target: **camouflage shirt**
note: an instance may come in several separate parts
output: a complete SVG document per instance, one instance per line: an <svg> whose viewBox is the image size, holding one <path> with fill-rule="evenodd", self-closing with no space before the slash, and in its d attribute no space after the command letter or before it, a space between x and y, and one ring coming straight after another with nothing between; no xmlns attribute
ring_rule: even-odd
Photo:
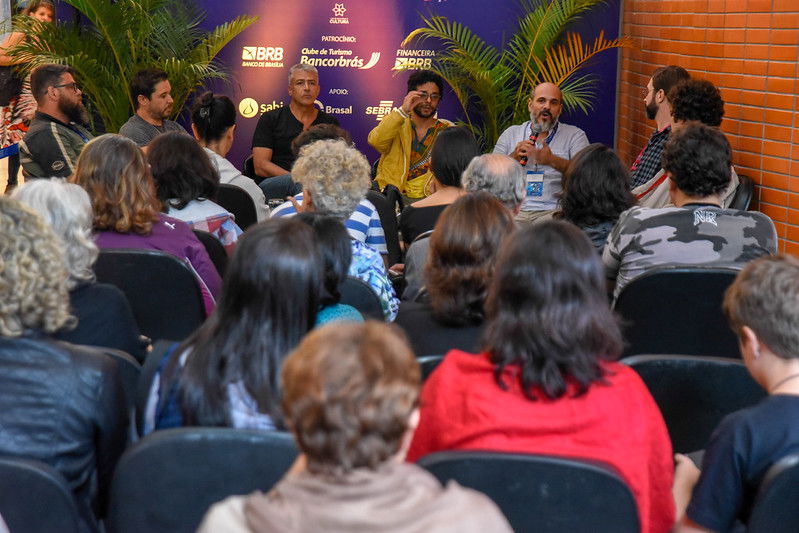
<svg viewBox="0 0 799 533"><path fill-rule="evenodd" d="M710 265L724 267L738 267L760 256L776 253L777 237L774 225L770 218L760 212L725 209L705 204L689 204L682 207L652 208L634 207L622 213L617 224L610 233L602 257L607 277L616 280L615 298L628 282L654 267L674 265Z"/></svg>

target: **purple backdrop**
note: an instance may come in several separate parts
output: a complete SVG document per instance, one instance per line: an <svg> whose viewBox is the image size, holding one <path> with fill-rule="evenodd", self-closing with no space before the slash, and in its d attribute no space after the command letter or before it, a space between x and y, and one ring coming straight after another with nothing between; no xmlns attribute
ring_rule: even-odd
<svg viewBox="0 0 799 533"><path fill-rule="evenodd" d="M400 50L399 43L413 29L420 26L419 14L438 13L465 24L492 45L501 46L505 35L513 31L518 9L518 0L494 0L490 2L492 16L486 17L486 0L229 0L225 2L198 0L207 13L206 26L213 27L240 13L256 15L261 18L227 46L219 57L231 74L231 83L212 86L213 90L230 95L239 110L235 143L227 158L239 166L249 154L253 130L261 113L287 103L287 77L290 66L301 61L313 63L319 69L321 90L317 104L337 117L343 127L350 131L358 147L373 161L379 154L366 144L366 136L382 115L401 103L408 74L392 71L396 64L406 62L423 67L434 52L432 42L427 42L413 50ZM598 99L590 116L579 112L562 116L563 121L583 127L591 142L602 142L613 147L616 110L617 52L605 52L592 63L590 70L597 79ZM607 38L617 38L619 25L619 0L612 0L594 10L573 28L582 34L584 42L590 42L603 28ZM447 89L438 115L453 120L458 120L459 106Z"/></svg>

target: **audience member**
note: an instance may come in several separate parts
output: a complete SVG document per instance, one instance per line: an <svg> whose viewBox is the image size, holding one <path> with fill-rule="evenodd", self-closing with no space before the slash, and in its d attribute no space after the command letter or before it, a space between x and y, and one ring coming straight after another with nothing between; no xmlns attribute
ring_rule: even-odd
<svg viewBox="0 0 799 533"><path fill-rule="evenodd" d="M148 68L136 72L130 82L130 93L135 105L135 112L119 130L119 134L132 140L140 147L147 146L154 138L163 133L172 131L187 134L186 130L176 122L168 119L173 110L173 99L171 95L171 86L166 72L156 68Z"/></svg>
<svg viewBox="0 0 799 533"><path fill-rule="evenodd" d="M430 303L402 302L396 321L407 332L415 353L421 355L443 354L452 348L474 351L479 348L479 339L482 329L487 286L493 274L496 254L502 242L516 228L512 215L494 196L481 191L461 197L443 212L430 239L430 246L425 272L426 288Z"/></svg>
<svg viewBox="0 0 799 533"><path fill-rule="evenodd" d="M292 66L289 71L288 82L289 105L283 106L261 115L254 131L252 142L252 154L255 173L263 179L262 188L267 198L283 198L298 193L301 189L292 179L289 174L296 157L291 148L291 142L298 135L316 124L339 124L337 119L316 107L315 103L320 91L318 70L310 64L299 63Z"/></svg>
<svg viewBox="0 0 799 533"><path fill-rule="evenodd" d="M690 79L689 73L682 67L674 65L669 65L655 70L647 85L647 92L644 98L645 107L647 118L656 122L656 129L652 134L647 144L641 151L630 169L631 186L636 187L650 181L661 168L661 154L671 131L671 106L667 96L672 87L683 81Z"/></svg>
<svg viewBox="0 0 799 533"><path fill-rule="evenodd" d="M226 426L240 428L271 430L283 425L279 413L280 384L279 375L283 360L315 323L323 281L323 260L312 229L297 219L267 220L251 228L242 238L233 255L216 310L196 332L167 354L152 387L145 418L145 432L179 426Z"/></svg>
<svg viewBox="0 0 799 533"><path fill-rule="evenodd" d="M91 233L93 219L90 200L86 191L79 186L56 179L43 179L30 181L14 191L13 197L40 215L56 233L64 247L71 312L76 316L78 322L74 329L63 329L54 334L55 338L77 344L107 347L121 350L143 361L149 341L141 335L126 296L116 286L95 282L95 275L92 268L98 256L98 248L93 239Z"/></svg>
<svg viewBox="0 0 799 533"><path fill-rule="evenodd" d="M316 326L335 321L352 321L363 322L363 318L360 312L352 306L341 303L341 285L347 277L347 273L352 259L352 249L349 235L339 219L312 212L308 212L299 214L298 219L308 225L314 230L324 261L324 277L320 303L321 307L317 315Z"/></svg>
<svg viewBox="0 0 799 533"><path fill-rule="evenodd" d="M439 450L460 449L549 454L603 461L615 467L631 488L638 506L642 533L666 533L674 523L674 503L670 494L673 466L669 436L661 414L641 379L631 368L612 361L621 354L623 342L620 329L608 305L599 257L587 237L576 226L560 221L549 221L519 230L503 245L489 290L482 354L476 355L456 350L449 352L424 385L421 398L421 418L408 455L410 461Z"/></svg>
<svg viewBox="0 0 799 533"><path fill-rule="evenodd" d="M242 188L252 199L255 206L258 221L263 220L269 216L269 212L263 192L251 178L244 175L229 161L225 157L232 147L236 125L236 108L228 96L215 94L209 91L202 94L195 102L191 112L192 128L195 137L210 158L219 176L219 183L232 185Z"/></svg>
<svg viewBox="0 0 799 533"><path fill-rule="evenodd" d="M563 108L562 95L559 87L551 83L540 83L534 90L528 101L530 120L520 125L511 126L503 132L498 140L493 152L511 156L524 166L527 180L526 196L516 220L523 222L533 222L539 217L549 215L557 206L557 195L561 190L561 177L572 157L589 144L586 134L579 128L558 121Z"/></svg>
<svg viewBox="0 0 799 533"><path fill-rule="evenodd" d="M119 135L105 134L89 143L80 155L72 181L80 185L87 191L92 202L93 222L97 243L100 248L125 248L162 250L188 262L197 275L208 314L213 310L215 296L219 291L221 280L204 247L184 222L159 213L160 203L157 198L155 187L149 167L142 152L133 141Z"/></svg>
<svg viewBox="0 0 799 533"><path fill-rule="evenodd" d="M54 340L49 336L75 321L69 312L68 275L62 246L55 234L39 216L13 199L0 196L0 260L3 266L0 271L0 374L0 455L42 460L61 473L74 493L84 531L101 531L98 519L105 513L106 501L114 467L125 446L127 423L127 408L116 364L111 358L92 349Z"/></svg>
<svg viewBox="0 0 799 533"><path fill-rule="evenodd" d="M26 177L30 178L53 177L66 177L74 172L76 161L84 145L93 137L82 125L88 121L88 115L81 99L82 93L73 76L74 71L66 65L46 64L35 68L31 75L31 89L38 108L27 132L19 143L20 161Z"/></svg>
<svg viewBox="0 0 799 533"><path fill-rule="evenodd" d="M614 151L601 143L594 143L580 151L570 161L563 178L563 190L560 196L559 208L552 216L566 220L576 225L586 233L601 255L608 234L616 223L621 213L637 204L635 198L630 191L629 174Z"/></svg>
<svg viewBox="0 0 799 533"><path fill-rule="evenodd" d="M465 192L461 185L461 174L472 159L480 154L478 143L470 131L464 127L452 127L446 129L439 134L431 150L431 166L432 176L430 189L433 193L425 198L407 206L402 212L399 221L399 226L404 243L408 245L420 234L433 229L440 214Z"/></svg>
<svg viewBox="0 0 799 533"><path fill-rule="evenodd" d="M209 158L205 156L203 149L190 136L175 132L161 134L149 143L147 154L147 158L156 187L156 193L167 215L187 223L194 229L209 232L220 240L227 252L231 253L242 231L235 222L234 215L213 201L216 198L219 186L219 177Z"/></svg>
<svg viewBox="0 0 799 533"><path fill-rule="evenodd" d="M681 532L712 531L737 531L741 524L748 521L754 500L769 468L782 457L799 452L799 427L796 423L799 412L799 284L799 260L789 255L756 259L743 269L725 295L724 308L733 329L739 337L743 360L753 378L768 392L769 396L756 405L727 416L715 430L702 461L701 475L688 457L678 455L675 476L675 499L680 515L690 497L690 506L675 530Z"/></svg>
<svg viewBox="0 0 799 533"><path fill-rule="evenodd" d="M621 214L618 222L609 235L603 254L603 260L607 277L616 283L614 296L618 296L622 288L634 278L655 267L670 265L708 265L740 268L747 262L762 255L776 253L777 237L774 223L763 213L721 208L720 194L730 183L731 153L730 145L722 132L715 128L694 122L687 124L672 132L662 155L663 167L669 178L669 191L674 207L660 208L634 207Z"/></svg>
<svg viewBox="0 0 799 533"><path fill-rule="evenodd" d="M420 373L410 348L395 328L374 322L363 324L330 325L310 333L287 359L282 371L283 395L282 406L287 422L302 453L288 474L267 494L256 492L248 496L233 496L212 507L200 527L199 532L331 531L400 533L409 531L510 532L510 527L495 505L483 495L452 482L443 487L433 476L418 466L403 462L409 440L418 421L418 392Z"/></svg>
<svg viewBox="0 0 799 533"><path fill-rule="evenodd" d="M428 195L428 186L432 176L430 170L431 150L439 133L453 123L437 118L437 110L443 94L443 79L437 73L427 70L420 70L412 73L407 82L407 92L400 107L383 117L380 122L368 135L368 143L381 154L378 162L376 180L382 190L387 185L393 185L407 198L412 200L422 198Z"/></svg>

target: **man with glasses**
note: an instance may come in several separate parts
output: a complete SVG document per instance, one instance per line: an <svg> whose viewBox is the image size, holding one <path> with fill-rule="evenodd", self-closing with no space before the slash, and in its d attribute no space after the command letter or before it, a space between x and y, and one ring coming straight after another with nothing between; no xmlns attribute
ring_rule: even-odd
<svg viewBox="0 0 799 533"><path fill-rule="evenodd" d="M382 118L379 124L369 133L368 141L381 155L378 165L376 179L381 189L388 185L395 185L405 197L411 200L420 199L432 193L428 186L431 180L430 157L432 146L439 132L452 124L449 121L438 119L436 114L443 92L443 79L434 72L427 70L419 70L410 75L407 84L407 91L401 106Z"/></svg>
<svg viewBox="0 0 799 533"><path fill-rule="evenodd" d="M57 177L66 177L73 173L76 161L83 147L93 136L81 125L88 122L88 115L82 101L82 93L79 86L74 80L72 68L64 65L46 64L36 68L31 75L31 91L39 107L26 135L19 143L20 161L26 178Z"/></svg>

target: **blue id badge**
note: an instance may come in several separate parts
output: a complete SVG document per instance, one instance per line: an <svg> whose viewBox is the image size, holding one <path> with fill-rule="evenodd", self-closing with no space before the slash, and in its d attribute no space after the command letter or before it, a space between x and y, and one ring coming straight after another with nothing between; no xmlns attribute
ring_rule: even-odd
<svg viewBox="0 0 799 533"><path fill-rule="evenodd" d="M526 197L543 197L544 174L543 171L528 170L526 174Z"/></svg>

